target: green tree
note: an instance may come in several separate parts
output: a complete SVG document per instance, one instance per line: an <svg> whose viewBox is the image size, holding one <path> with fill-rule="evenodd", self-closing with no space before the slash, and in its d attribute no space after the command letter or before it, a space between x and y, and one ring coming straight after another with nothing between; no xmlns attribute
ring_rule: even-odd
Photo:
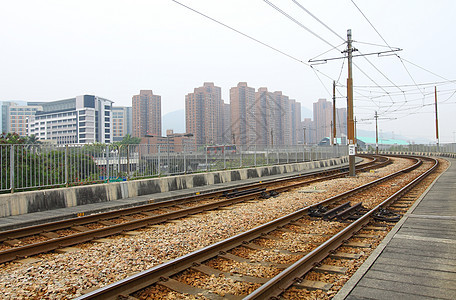
<svg viewBox="0 0 456 300"><path fill-rule="evenodd" d="M24 143L27 144L34 145L41 144L41 141L33 134L34 135L26 136L24 139Z"/></svg>
<svg viewBox="0 0 456 300"><path fill-rule="evenodd" d="M21 137L16 133L7 133L3 132L0 138L0 144L22 144L25 142L25 138Z"/></svg>
<svg viewBox="0 0 456 300"><path fill-rule="evenodd" d="M117 142L120 145L139 145L141 142L141 138L137 137L133 137L129 134L126 134L121 141Z"/></svg>

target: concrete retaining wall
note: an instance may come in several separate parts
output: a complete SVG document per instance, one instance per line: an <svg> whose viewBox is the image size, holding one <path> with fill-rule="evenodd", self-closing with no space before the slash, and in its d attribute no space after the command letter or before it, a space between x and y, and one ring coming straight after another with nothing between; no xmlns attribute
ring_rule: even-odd
<svg viewBox="0 0 456 300"><path fill-rule="evenodd" d="M64 188L6 194L0 195L0 217L10 216L88 204L109 201L163 192L186 189L189 188L261 177L302 171L317 168L333 166L348 162L348 157L342 157L318 161L252 168L193 174L157 178L140 180Z"/></svg>

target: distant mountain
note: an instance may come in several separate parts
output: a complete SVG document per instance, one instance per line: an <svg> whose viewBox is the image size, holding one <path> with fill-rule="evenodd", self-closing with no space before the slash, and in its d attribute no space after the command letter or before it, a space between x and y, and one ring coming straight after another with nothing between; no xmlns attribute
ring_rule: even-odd
<svg viewBox="0 0 456 300"><path fill-rule="evenodd" d="M166 136L166 130L169 129L173 129L175 133L185 133L185 111L186 110L183 109L175 111L166 114L162 116L162 136Z"/></svg>

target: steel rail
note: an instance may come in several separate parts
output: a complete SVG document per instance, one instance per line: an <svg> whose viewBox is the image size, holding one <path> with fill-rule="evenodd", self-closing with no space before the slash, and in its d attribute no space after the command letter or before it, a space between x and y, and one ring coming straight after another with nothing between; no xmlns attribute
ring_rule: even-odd
<svg viewBox="0 0 456 300"><path fill-rule="evenodd" d="M278 296L300 278L302 277L324 259L333 251L343 244L346 240L350 238L364 226L370 222L371 218L379 209L387 207L393 202L400 198L414 187L430 174L436 170L438 166L438 160L433 158L434 164L432 167L409 183L398 191L383 201L360 218L352 223L334 236L326 241L309 253L297 261L289 267L265 283L259 288L244 298L249 300L256 299L271 299Z"/></svg>
<svg viewBox="0 0 456 300"><path fill-rule="evenodd" d="M118 210L99 213L52 222L3 231L0 236L0 242L8 240L21 238L42 233L64 229L74 226L78 226L96 222L102 220L106 220L115 218L144 212L167 207L184 204L186 202L198 201L202 197L216 197L233 190L233 188L226 188L215 191L202 194L198 194L186 196L160 202L150 203L133 207L123 208ZM268 185L279 184L290 181L309 178L309 177L335 173L340 176L347 172L339 172L347 167L339 167L330 170L318 171L302 174L290 176L283 178L266 181L261 181L247 186L237 187L240 191L247 189ZM362 155L362 157L370 158L374 158L372 161L362 164L360 171L368 168L372 168L373 164L385 165L385 161L382 162L378 157L372 156L366 156ZM324 180L331 179L326 177L319 180Z"/></svg>
<svg viewBox="0 0 456 300"><path fill-rule="evenodd" d="M159 215L147 216L143 218L101 228L93 229L70 235L51 239L37 243L29 244L4 250L0 252L0 263L11 261L21 257L25 257L47 252L85 242L137 229L199 213L242 202L253 197L260 197L263 191L259 191L250 194L222 200L198 206L167 213ZM271 190L280 192L319 181L332 179L334 176L339 177L345 173L338 173L338 174L310 180L284 187L275 188ZM42 228L46 228L46 223L34 229L36 233L47 232ZM86 223L74 223L68 220L66 228L77 225L82 225ZM47 228L59 228L63 221L56 225L50 223ZM10 237L20 234L19 230L9 235ZM106 219L106 214L100 214L103 216L95 221ZM121 212L112 212L116 215L125 215ZM97 215L87 217L92 221ZM4 234L8 237L8 231ZM156 203L160 207L161 203ZM27 227L26 230L31 230Z"/></svg>
<svg viewBox="0 0 456 300"><path fill-rule="evenodd" d="M229 238L183 256L156 266L132 276L106 286L76 298L79 300L94 299L116 299L120 296L128 297L128 295L140 290L157 282L164 278L174 275L190 267L195 263L201 263L216 256L220 253L226 252L245 243L253 240L266 234L298 220L303 217L307 216L310 209L331 202L342 199L400 175L421 165L420 159L415 159L416 163L409 167L353 189L335 196L329 198L318 203L308 206L297 211L264 224Z"/></svg>

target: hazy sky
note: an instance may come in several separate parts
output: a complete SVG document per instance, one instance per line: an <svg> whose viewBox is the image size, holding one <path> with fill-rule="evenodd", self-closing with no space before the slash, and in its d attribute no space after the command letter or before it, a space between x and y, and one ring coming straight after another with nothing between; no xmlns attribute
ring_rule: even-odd
<svg viewBox="0 0 456 300"><path fill-rule="evenodd" d="M186 94L207 81L222 87L223 99L229 103L229 88L244 80L254 88L266 86L272 91L279 90L311 109L312 103L321 98L331 99L332 80L339 81L337 107L345 107L347 64L342 60L335 60L312 67L274 51L199 15L169 0L91 1L3 0L0 9L0 100L48 101L68 98L83 94L94 94L115 101L115 105L131 105L131 98L142 89L152 89L154 93L162 96L162 114L184 108ZM334 33L318 22L291 0L270 1L315 34L310 33L261 0L182 0L181 2L269 45L305 63L314 57L327 58L343 56L347 29L351 28L355 47L363 54L388 50L387 45L404 49L398 53L402 60L395 56L368 56L369 61L362 57L354 58L355 112L361 129L374 130L373 114L376 109L380 113L379 125L382 131L408 136L411 140L424 138L435 141L434 85L437 81L441 142L453 142L455 133L456 99L455 27L456 1L386 0L381 1L353 0L384 39L369 24L351 0L296 1L331 29Z"/></svg>

